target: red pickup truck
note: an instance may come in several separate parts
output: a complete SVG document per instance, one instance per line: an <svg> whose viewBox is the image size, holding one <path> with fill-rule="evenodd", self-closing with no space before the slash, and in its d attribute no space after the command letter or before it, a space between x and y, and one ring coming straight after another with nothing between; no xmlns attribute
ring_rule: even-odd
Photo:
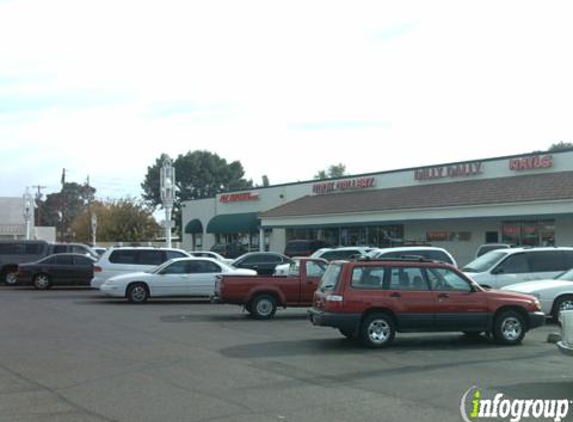
<svg viewBox="0 0 573 422"><path fill-rule="evenodd" d="M215 294L211 299L211 303L222 303L243 305L246 310L256 319L269 319L273 317L278 307L307 307L312 305L313 295L328 264L326 260L315 258L295 258L289 269L288 276L219 276L215 284Z"/></svg>

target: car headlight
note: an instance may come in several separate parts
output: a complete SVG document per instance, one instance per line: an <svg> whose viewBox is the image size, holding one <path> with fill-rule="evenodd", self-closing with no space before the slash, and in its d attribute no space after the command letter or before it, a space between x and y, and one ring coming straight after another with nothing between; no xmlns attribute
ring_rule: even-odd
<svg viewBox="0 0 573 422"><path fill-rule="evenodd" d="M535 307L538 311L541 311L542 307L541 309L541 304L539 300L537 299L536 298L533 302L533 303Z"/></svg>

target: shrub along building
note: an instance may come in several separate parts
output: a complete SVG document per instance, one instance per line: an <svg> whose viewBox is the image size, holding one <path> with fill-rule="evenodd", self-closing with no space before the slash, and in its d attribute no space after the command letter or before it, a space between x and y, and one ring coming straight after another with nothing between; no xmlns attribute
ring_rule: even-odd
<svg viewBox="0 0 573 422"><path fill-rule="evenodd" d="M292 183L221 194L208 199L183 202L183 246L188 249L208 249L217 243L240 242L252 250L263 249L282 252L287 241L294 239L322 239L333 245L363 245L383 247L414 244L430 244L448 249L462 265L472 259L477 248L481 243L498 242L532 246L573 245L573 151L537 153L397 170L318 181Z"/></svg>

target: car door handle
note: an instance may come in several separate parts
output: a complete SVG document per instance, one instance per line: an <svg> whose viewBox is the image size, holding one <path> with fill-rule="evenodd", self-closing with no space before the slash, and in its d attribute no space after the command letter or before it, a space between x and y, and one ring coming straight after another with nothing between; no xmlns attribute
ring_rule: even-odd
<svg viewBox="0 0 573 422"><path fill-rule="evenodd" d="M446 293L442 293L438 295L439 300L440 299L444 299L449 298L449 295Z"/></svg>
<svg viewBox="0 0 573 422"><path fill-rule="evenodd" d="M395 293L390 294L390 297L395 298L400 298L401 296L401 294L397 292L393 292Z"/></svg>

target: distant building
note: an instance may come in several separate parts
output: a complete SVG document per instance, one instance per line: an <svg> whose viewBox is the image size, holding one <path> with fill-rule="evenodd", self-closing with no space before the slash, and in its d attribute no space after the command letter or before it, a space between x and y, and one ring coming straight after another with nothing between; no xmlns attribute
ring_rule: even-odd
<svg viewBox="0 0 573 422"><path fill-rule="evenodd" d="M24 202L22 197L0 197L0 240L26 239L26 223L24 217ZM56 232L54 227L36 227L34 223L35 219L33 207L31 211L30 228L31 238L49 241L55 241Z"/></svg>

